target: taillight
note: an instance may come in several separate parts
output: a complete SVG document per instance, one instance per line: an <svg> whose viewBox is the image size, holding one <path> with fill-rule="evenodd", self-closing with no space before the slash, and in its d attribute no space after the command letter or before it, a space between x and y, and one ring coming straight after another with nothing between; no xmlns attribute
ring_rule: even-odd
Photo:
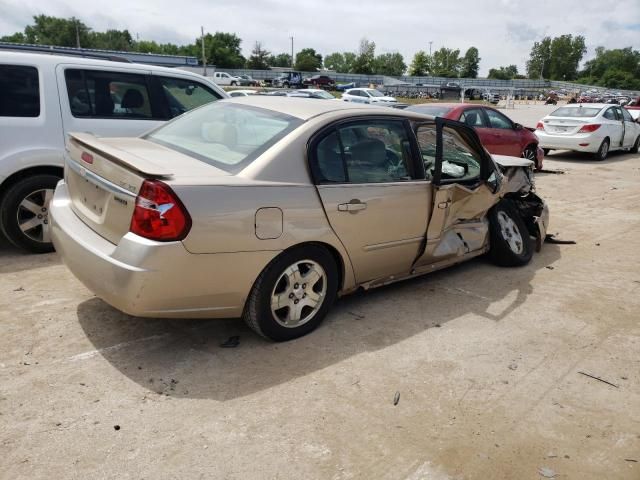
<svg viewBox="0 0 640 480"><path fill-rule="evenodd" d="M131 220L130 231L140 236L157 241L177 241L185 238L191 227L191 218L183 204L169 186L157 180L145 180L136 199L134 212Z"/></svg>
<svg viewBox="0 0 640 480"><path fill-rule="evenodd" d="M587 124L589 125L585 125L577 132L580 133L590 133L595 131L600 128L601 124Z"/></svg>
<svg viewBox="0 0 640 480"><path fill-rule="evenodd" d="M536 130L544 130L544 126L542 122L538 122L536 128Z"/></svg>

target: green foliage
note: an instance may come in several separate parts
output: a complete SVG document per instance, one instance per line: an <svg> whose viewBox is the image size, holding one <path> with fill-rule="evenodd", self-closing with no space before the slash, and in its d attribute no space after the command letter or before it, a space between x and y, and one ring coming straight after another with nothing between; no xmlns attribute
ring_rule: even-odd
<svg viewBox="0 0 640 480"><path fill-rule="evenodd" d="M26 38L24 34L20 32L13 33L15 34L0 37L0 41L4 42L17 43L26 43Z"/></svg>
<svg viewBox="0 0 640 480"><path fill-rule="evenodd" d="M256 41L251 55L247 61L247 68L251 69L260 70L264 70L268 69L269 65L270 52L262 48L262 44Z"/></svg>
<svg viewBox="0 0 640 480"><path fill-rule="evenodd" d="M590 61L586 62L579 81L604 86L610 88L640 90L640 52L629 47L621 49L616 49L606 50L603 46L596 48L596 57Z"/></svg>
<svg viewBox="0 0 640 480"><path fill-rule="evenodd" d="M374 62L374 73L382 75L395 76L399 76L403 75L407 68L403 56L399 53L387 53L376 56Z"/></svg>
<svg viewBox="0 0 640 480"><path fill-rule="evenodd" d="M555 80L575 80L578 75L578 68L579 64L587 50L584 37L579 35L575 37L570 34L552 38L546 37L539 42L535 42L531 50L529 61L527 63L527 73L529 78L543 78Z"/></svg>
<svg viewBox="0 0 640 480"><path fill-rule="evenodd" d="M518 74L518 70L516 65L510 65L506 67L500 67L497 69L490 68L488 78L491 79L510 80L515 78L519 76Z"/></svg>
<svg viewBox="0 0 640 480"><path fill-rule="evenodd" d="M26 43L72 47L76 47L79 41L80 46L88 47L91 46L90 39L90 28L78 19L74 17L68 19L60 18L44 15L33 16L34 24L26 27L24 33Z"/></svg>
<svg viewBox="0 0 640 480"><path fill-rule="evenodd" d="M287 53L281 53L277 55L271 55L268 60L268 65L272 67L292 67L291 55Z"/></svg>
<svg viewBox="0 0 640 480"><path fill-rule="evenodd" d="M427 75L430 71L430 59L428 54L424 51L419 51L415 54L409 69L409 75L414 76L423 76Z"/></svg>
<svg viewBox="0 0 640 480"><path fill-rule="evenodd" d="M312 72L320 70L322 67L322 55L316 53L315 49L311 48L305 48L296 54L295 69L302 71Z"/></svg>
<svg viewBox="0 0 640 480"><path fill-rule="evenodd" d="M461 50L455 49L450 49L443 47L434 52L430 61L430 71L431 75L443 77L458 77L462 66L462 60L459 55Z"/></svg>
<svg viewBox="0 0 640 480"><path fill-rule="evenodd" d="M207 33L204 38L205 42L205 49L208 63L219 68L243 68L246 62L241 53L241 39L236 35L231 33L217 32L213 35Z"/></svg>
<svg viewBox="0 0 640 480"><path fill-rule="evenodd" d="M342 53L336 52L325 56L324 61L324 67L327 69L342 73L353 73L353 66L355 62L356 58L356 54L352 52L344 52Z"/></svg>
<svg viewBox="0 0 640 480"><path fill-rule="evenodd" d="M90 37L91 48L111 50L126 51L132 50L134 46L134 42L128 30L118 30L112 29L104 32L91 32Z"/></svg>
<svg viewBox="0 0 640 480"><path fill-rule="evenodd" d="M360 43L359 51L352 66L352 73L363 74L373 74L375 67L375 42L369 40L365 38L363 38Z"/></svg>
<svg viewBox="0 0 640 480"><path fill-rule="evenodd" d="M478 49L475 47L470 47L466 52L463 58L460 73L461 78L477 78L479 67L480 58Z"/></svg>

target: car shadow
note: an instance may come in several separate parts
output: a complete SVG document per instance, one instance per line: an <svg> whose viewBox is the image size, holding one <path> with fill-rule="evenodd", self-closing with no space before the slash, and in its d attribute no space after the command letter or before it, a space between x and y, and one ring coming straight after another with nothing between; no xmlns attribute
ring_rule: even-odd
<svg viewBox="0 0 640 480"><path fill-rule="evenodd" d="M0 233L0 274L12 273L59 264L61 259L55 253L45 254L33 254L20 249L14 246Z"/></svg>
<svg viewBox="0 0 640 480"><path fill-rule="evenodd" d="M600 161L593 158L593 154L582 152L578 152L566 150L561 150L557 151L553 151L545 156L545 160L550 160L569 163L585 163L587 162L592 163L597 166L607 165L613 163L617 163L624 160L630 160L637 157L637 154L633 154L625 151L616 151L610 152L605 160Z"/></svg>
<svg viewBox="0 0 640 480"><path fill-rule="evenodd" d="M493 266L486 259L481 258L429 275L345 297L338 300L320 328L305 337L285 343L268 342L254 334L239 319L221 320L167 320L134 318L121 313L95 297L82 303L77 308L79 323L96 350L88 356L100 355L122 374L150 391L182 398L204 398L222 401L245 396L304 376L357 355L382 349L470 314L479 321L500 321L520 308L532 291L532 278L561 257L561 246L548 244L525 267L508 269ZM239 345L234 348L222 348L221 344L233 336L239 336ZM356 382L359 371L349 371Z"/></svg>

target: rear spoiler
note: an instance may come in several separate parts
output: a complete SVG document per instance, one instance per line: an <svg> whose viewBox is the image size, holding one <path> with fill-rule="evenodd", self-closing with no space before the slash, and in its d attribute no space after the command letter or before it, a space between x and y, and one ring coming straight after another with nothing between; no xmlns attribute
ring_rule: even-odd
<svg viewBox="0 0 640 480"><path fill-rule="evenodd" d="M74 143L80 148L84 149L100 156L114 163L124 167L146 177L159 178L167 178L173 176L174 172L147 159L142 158L130 152L118 148L110 144L103 142L93 134L87 133L69 133L69 142Z"/></svg>

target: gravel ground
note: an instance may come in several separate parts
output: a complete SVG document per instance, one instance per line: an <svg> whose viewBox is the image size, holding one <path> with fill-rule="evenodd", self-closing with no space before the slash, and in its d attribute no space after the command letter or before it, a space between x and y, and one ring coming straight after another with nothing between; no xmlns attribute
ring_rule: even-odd
<svg viewBox="0 0 640 480"><path fill-rule="evenodd" d="M144 320L127 317L97 299L72 277L55 255L29 256L0 244L0 479L100 478L323 479L542 479L640 479L640 276L640 155L614 154L602 163L581 155L558 153L547 156L544 168L567 173L537 175L538 189L551 205L551 232L577 245L546 244L527 267L503 270L480 259L428 276L342 299L320 329L305 338L284 344L267 343L253 335L239 320L209 321ZM529 125L545 115L541 106L507 111L513 119ZM241 338L238 348L220 348L219 344L235 334Z"/></svg>

